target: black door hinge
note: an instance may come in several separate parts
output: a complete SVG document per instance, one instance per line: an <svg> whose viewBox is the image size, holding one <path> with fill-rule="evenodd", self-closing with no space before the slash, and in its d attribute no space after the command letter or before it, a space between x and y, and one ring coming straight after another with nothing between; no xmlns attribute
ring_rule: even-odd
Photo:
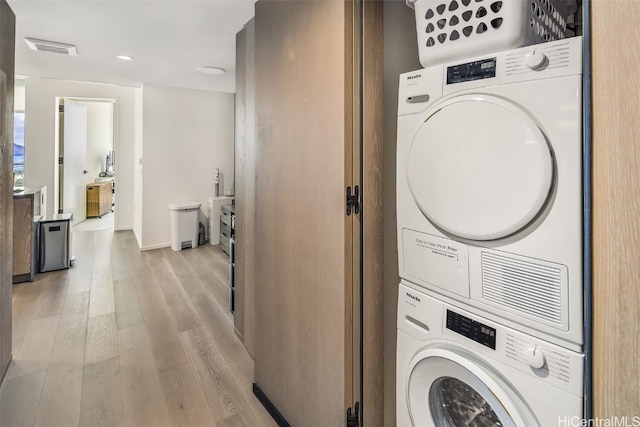
<svg viewBox="0 0 640 427"><path fill-rule="evenodd" d="M62 113L64 112L64 105L59 105L59 112Z"/></svg>
<svg viewBox="0 0 640 427"><path fill-rule="evenodd" d="M352 408L348 408L347 413L346 422L346 426L349 427L358 427L360 426L359 419L359 402L356 402L354 406L354 410L352 412Z"/></svg>
<svg viewBox="0 0 640 427"><path fill-rule="evenodd" d="M352 195L352 189L349 185L346 190L346 212L347 216L351 215L353 209L354 214L359 214L359 186L355 185Z"/></svg>
<svg viewBox="0 0 640 427"><path fill-rule="evenodd" d="M58 165L63 165L64 163L63 157L59 157L58 160Z"/></svg>

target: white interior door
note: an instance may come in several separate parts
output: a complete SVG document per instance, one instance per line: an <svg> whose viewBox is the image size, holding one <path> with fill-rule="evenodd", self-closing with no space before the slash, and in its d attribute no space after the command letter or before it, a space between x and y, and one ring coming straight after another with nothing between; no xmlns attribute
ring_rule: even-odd
<svg viewBox="0 0 640 427"><path fill-rule="evenodd" d="M84 104L66 99L64 105L64 136L61 148L63 160L63 170L61 188L63 189L62 210L66 213L73 213L73 222L76 224L86 219L86 185L85 180L87 152L87 108Z"/></svg>

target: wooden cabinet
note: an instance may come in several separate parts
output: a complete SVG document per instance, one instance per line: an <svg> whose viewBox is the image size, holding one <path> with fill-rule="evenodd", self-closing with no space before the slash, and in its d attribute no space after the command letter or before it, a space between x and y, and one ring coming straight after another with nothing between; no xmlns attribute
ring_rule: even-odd
<svg viewBox="0 0 640 427"><path fill-rule="evenodd" d="M12 221L13 211L12 207L13 169L13 111L15 40L15 16L5 0L0 0L0 382L1 384L11 359L12 347L12 282L11 278L12 260Z"/></svg>
<svg viewBox="0 0 640 427"><path fill-rule="evenodd" d="M640 126L637 112L640 107L640 86L638 78L633 72L640 60L640 41L637 19L640 14L640 3L635 0L618 1L591 1L591 21L593 122L590 127L593 133L593 289L593 417L600 420L619 419L627 415L629 426L634 416L640 415L640 365L638 356L640 349L639 333L640 293L637 288L640 278L640 184Z"/></svg>
<svg viewBox="0 0 640 427"><path fill-rule="evenodd" d="M44 205L43 200L46 189L46 187L37 187L33 188L27 188L20 192L14 194L13 213L13 283L18 283L28 281L33 281L36 273L37 257L37 222L42 213L42 209Z"/></svg>
<svg viewBox="0 0 640 427"><path fill-rule="evenodd" d="M382 321L383 315L382 284L382 178L381 173L382 101L382 2L357 0L317 1L257 1L255 10L256 123L256 142L255 219L254 276L255 394L268 406L278 408L280 424L315 427L344 425L348 407L354 412L356 402L360 402L365 426L372 427L382 426ZM345 188L359 185L364 193L358 213L345 214Z"/></svg>
<svg viewBox="0 0 640 427"><path fill-rule="evenodd" d="M108 182L98 183L87 184L86 209L86 217L100 217L108 212L110 212L112 207L112 184Z"/></svg>

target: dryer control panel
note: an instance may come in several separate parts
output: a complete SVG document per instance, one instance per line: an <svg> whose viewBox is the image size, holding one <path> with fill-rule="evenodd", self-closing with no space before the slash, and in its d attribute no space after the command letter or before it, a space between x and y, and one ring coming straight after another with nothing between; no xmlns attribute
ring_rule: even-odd
<svg viewBox="0 0 640 427"><path fill-rule="evenodd" d="M457 65L447 67L447 84L459 83L481 79L492 78L496 76L496 57L479 60Z"/></svg>

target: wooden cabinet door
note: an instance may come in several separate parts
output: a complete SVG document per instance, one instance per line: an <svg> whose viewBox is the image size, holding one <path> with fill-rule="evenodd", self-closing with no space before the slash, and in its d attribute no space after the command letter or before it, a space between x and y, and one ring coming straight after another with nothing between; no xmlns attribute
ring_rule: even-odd
<svg viewBox="0 0 640 427"><path fill-rule="evenodd" d="M318 0L314 1L281 1L261 0L256 5L255 27L257 132L255 210L255 383L287 421L294 426L320 427L345 425L345 412L359 397L358 292L360 243L357 216L345 214L345 188L358 184L359 168L359 143L354 136L359 134L357 95L357 49L355 1Z"/></svg>
<svg viewBox="0 0 640 427"><path fill-rule="evenodd" d="M591 129L593 133L593 317L593 416L600 419L608 419L628 417L628 423L640 413L640 367L638 356L640 349L639 332L640 293L637 288L640 277L640 204L638 196L640 192L640 126L638 122L640 87L638 78L634 73L640 60L640 32L637 22L640 11L640 3L635 0L609 1L598 0L586 3L591 6L591 32L592 54L591 58L593 118Z"/></svg>
<svg viewBox="0 0 640 427"><path fill-rule="evenodd" d="M15 16L5 1L0 0L0 383L11 358L12 344L12 287L13 195L13 158L13 111L15 39Z"/></svg>

